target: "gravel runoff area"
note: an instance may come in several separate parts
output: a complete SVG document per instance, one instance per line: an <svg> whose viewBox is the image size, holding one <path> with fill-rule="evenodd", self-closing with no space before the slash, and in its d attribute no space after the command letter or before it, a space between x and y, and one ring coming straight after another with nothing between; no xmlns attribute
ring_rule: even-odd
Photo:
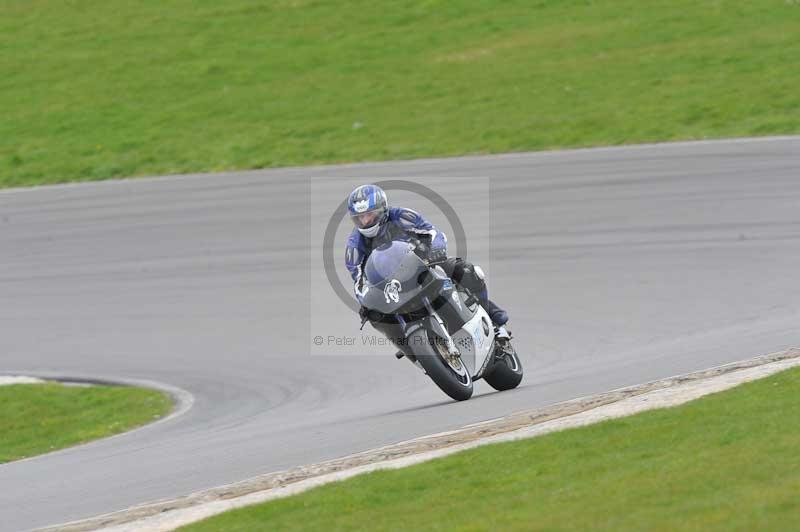
<svg viewBox="0 0 800 532"><path fill-rule="evenodd" d="M482 445L531 437L629 415L647 410L674 406L800 365L800 349L796 348L710 369L576 399L537 409L520 412L501 418L467 426L460 429L403 442L331 461L260 476L233 484L200 492L178 499L143 505L119 512L46 529L70 532L101 530L105 532L166 531L236 508L298 493L323 484L342 480L371 471L404 467Z"/></svg>

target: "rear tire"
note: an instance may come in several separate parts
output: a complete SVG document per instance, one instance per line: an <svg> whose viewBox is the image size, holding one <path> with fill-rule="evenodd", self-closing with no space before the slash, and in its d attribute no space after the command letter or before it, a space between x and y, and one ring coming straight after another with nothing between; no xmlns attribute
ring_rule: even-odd
<svg viewBox="0 0 800 532"><path fill-rule="evenodd" d="M521 362L513 347L509 342L508 350L501 355L497 355L502 352L498 346L496 349L496 358L490 371L484 378L487 383L498 391L503 391L515 388L520 384L523 376L523 370Z"/></svg>
<svg viewBox="0 0 800 532"><path fill-rule="evenodd" d="M473 384L470 373L464 364L459 359L459 364L463 371L457 372L443 357L443 353L439 353L441 342L428 342L429 335L427 330L420 328L407 338L416 358L427 374L442 391L454 400L462 401L470 398L473 393Z"/></svg>

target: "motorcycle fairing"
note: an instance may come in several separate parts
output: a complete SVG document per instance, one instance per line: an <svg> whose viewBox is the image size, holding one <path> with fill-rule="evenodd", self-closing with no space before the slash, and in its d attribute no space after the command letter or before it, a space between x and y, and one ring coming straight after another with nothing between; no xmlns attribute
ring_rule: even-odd
<svg viewBox="0 0 800 532"><path fill-rule="evenodd" d="M493 357L494 349L494 331L489 316L483 308L478 306L474 316L457 331L451 335L453 340L461 354L461 360L466 365L474 379L480 378Z"/></svg>
<svg viewBox="0 0 800 532"><path fill-rule="evenodd" d="M429 289L432 283L438 280L436 276L428 275L428 268L414 252L414 245L401 241L394 241L373 251L367 263L365 271L366 282L363 297L363 305L368 308L385 314L406 313L421 309L421 304L413 302L422 292Z"/></svg>

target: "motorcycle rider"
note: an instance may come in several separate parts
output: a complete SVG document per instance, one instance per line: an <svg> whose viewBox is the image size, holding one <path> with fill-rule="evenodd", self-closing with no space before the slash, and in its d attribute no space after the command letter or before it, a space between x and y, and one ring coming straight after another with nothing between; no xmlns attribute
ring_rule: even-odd
<svg viewBox="0 0 800 532"><path fill-rule="evenodd" d="M408 241L416 246L415 252L430 263L438 264L452 280L466 288L476 295L480 303L487 312L495 326L498 339L509 339L510 335L504 326L508 320L508 314L488 298L488 293L482 269L460 258L447 256L447 237L418 213L410 209L397 207L389 207L386 194L379 186L369 184L359 186L350 193L347 203L348 212L355 227L349 236L346 247L345 262L353 280L355 296L361 304L365 282L363 269L372 250L394 240ZM359 313L364 321L369 320L372 326L384 334L403 350L402 333L402 329L397 322L370 320L368 311L362 306ZM398 351L397 358L403 357Z"/></svg>

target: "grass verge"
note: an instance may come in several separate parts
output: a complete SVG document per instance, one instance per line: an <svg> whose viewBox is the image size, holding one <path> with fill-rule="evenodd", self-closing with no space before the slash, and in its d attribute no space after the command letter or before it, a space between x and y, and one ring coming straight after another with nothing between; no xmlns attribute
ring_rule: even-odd
<svg viewBox="0 0 800 532"><path fill-rule="evenodd" d="M495 152L682 139L800 133L800 41L797 37L800 3L787 0L615 0L403 1L229 0L223 3L211 0L46 2L41 0L0 0L0 187L112 177Z"/></svg>
<svg viewBox="0 0 800 532"><path fill-rule="evenodd" d="M168 395L159 391L141 388L100 386L78 387L49 383L0 386L0 464L44 453L123 432L163 417L172 409L172 402Z"/></svg>
<svg viewBox="0 0 800 532"><path fill-rule="evenodd" d="M517 442L492 445L396 471L377 472L317 488L301 495L232 511L181 529L190 532L276 530L527 530L699 530L708 531L791 530L800 522L800 461L797 454L800 443L800 369L794 369L683 405Z"/></svg>

